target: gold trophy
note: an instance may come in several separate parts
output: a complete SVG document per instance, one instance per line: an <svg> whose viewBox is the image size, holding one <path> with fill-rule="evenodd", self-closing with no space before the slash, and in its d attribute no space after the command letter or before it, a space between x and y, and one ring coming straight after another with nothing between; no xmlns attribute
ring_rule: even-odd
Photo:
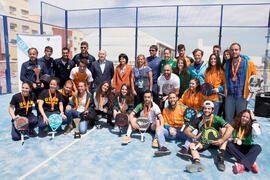
<svg viewBox="0 0 270 180"><path fill-rule="evenodd" d="M74 118L73 120L75 124L76 130L75 129L74 139L78 139L82 137L81 136L79 130L79 123L81 119L79 118Z"/></svg>
<svg viewBox="0 0 270 180"><path fill-rule="evenodd" d="M35 72L36 76L36 80L37 88L41 88L41 83L39 78L40 70L41 70L39 64L36 69L35 67L33 70Z"/></svg>

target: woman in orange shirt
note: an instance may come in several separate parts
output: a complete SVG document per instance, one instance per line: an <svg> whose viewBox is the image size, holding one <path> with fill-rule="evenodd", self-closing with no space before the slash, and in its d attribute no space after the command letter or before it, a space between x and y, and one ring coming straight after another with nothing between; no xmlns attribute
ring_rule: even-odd
<svg viewBox="0 0 270 180"><path fill-rule="evenodd" d="M119 93L121 88L122 84L128 84L126 85L130 86L131 80L132 67L127 64L128 62L128 56L126 54L122 53L119 56L119 60L120 64L116 67L113 79L112 89L113 88L115 93Z"/></svg>
<svg viewBox="0 0 270 180"><path fill-rule="evenodd" d="M182 104L188 107L193 107L196 111L201 113L202 115L202 110L204 99L204 97L200 90L200 80L197 78L192 78L190 81L189 85L189 89L186 90L182 96L183 97L179 100L179 104Z"/></svg>
<svg viewBox="0 0 270 180"><path fill-rule="evenodd" d="M213 91L214 93L213 95L209 96L205 96L205 100L209 100L213 102L215 107L214 110L213 114L217 115L218 112L222 102L222 97L219 97L218 93L224 93L225 75L225 73L221 64L220 57L215 54L211 54L209 58L208 67L205 72L204 77L205 75L205 83L209 83L213 85L214 87Z"/></svg>

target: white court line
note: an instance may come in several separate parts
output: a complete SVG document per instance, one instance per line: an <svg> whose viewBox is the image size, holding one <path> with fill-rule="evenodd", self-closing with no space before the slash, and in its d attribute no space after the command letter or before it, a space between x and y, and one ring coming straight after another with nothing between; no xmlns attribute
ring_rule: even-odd
<svg viewBox="0 0 270 180"><path fill-rule="evenodd" d="M50 157L46 160L41 163L37 166L26 173L22 176L18 178L18 180L22 180L34 172L47 163L58 155L60 154L71 146L79 141L85 137L92 131L97 128L95 126L85 134L79 139L74 140L74 141L62 149L60 150L56 153Z"/></svg>

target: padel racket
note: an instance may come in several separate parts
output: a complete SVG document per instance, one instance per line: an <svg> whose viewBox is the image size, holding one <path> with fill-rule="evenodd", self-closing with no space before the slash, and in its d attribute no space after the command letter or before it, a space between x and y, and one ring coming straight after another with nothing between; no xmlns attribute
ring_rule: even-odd
<svg viewBox="0 0 270 180"><path fill-rule="evenodd" d="M13 122L16 129L16 130L20 132L21 136L22 146L24 143L24 135L28 133L29 131L29 119L25 117L20 116L20 117L15 118Z"/></svg>
<svg viewBox="0 0 270 180"><path fill-rule="evenodd" d="M62 117L58 114L53 114L51 115L50 115L48 119L49 121L49 125L52 130L53 131L49 133L52 134L52 139L53 139L57 129L61 126L62 122Z"/></svg>
<svg viewBox="0 0 270 180"><path fill-rule="evenodd" d="M193 122L197 117L197 112L194 108L190 107L189 107L185 109L183 116L184 123L181 129L181 132L183 132L184 128Z"/></svg>
<svg viewBox="0 0 270 180"><path fill-rule="evenodd" d="M214 86L212 84L208 83L203 83L201 86L201 91L204 96L212 96L210 95L217 94L215 93L214 93L213 88L214 90ZM218 94L224 97L225 95L221 93L217 93Z"/></svg>
<svg viewBox="0 0 270 180"><path fill-rule="evenodd" d="M139 117L138 119L137 117L136 123L138 124L140 133L141 135L141 141L144 141L144 133L146 132L150 125L150 120L148 118L144 117Z"/></svg>
<svg viewBox="0 0 270 180"><path fill-rule="evenodd" d="M258 91L262 89L263 82L264 80L262 79L264 78L258 75L252 75L249 79L248 84L249 94L247 100L248 102L251 96L256 94Z"/></svg>
<svg viewBox="0 0 270 180"><path fill-rule="evenodd" d="M215 141L219 139L220 136L218 131L214 128L212 127L209 127L205 128L202 132L202 134L200 138L199 142L193 149L193 150L197 150L201 145L206 145L211 144Z"/></svg>
<svg viewBox="0 0 270 180"><path fill-rule="evenodd" d="M118 125L119 131L119 137L121 136L122 132L122 128L126 126L128 126L128 118L127 114L123 113L120 113L116 115L115 120L117 127Z"/></svg>

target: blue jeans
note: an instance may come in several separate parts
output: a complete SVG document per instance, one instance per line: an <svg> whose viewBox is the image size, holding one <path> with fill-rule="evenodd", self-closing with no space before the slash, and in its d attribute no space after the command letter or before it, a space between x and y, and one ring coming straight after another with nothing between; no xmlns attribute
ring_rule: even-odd
<svg viewBox="0 0 270 180"><path fill-rule="evenodd" d="M156 132L156 135L158 139L159 145L159 147L166 146L166 143L165 138L171 140L181 139L182 140L186 140L185 144L182 146L188 149L189 147L190 142L192 142L192 139L191 138L187 138L187 137L184 133L183 131L182 133L180 128L173 128L176 130L177 134L174 136L170 135L169 130L165 128L163 130Z"/></svg>
<svg viewBox="0 0 270 180"><path fill-rule="evenodd" d="M66 110L67 119L67 123L68 125L72 124L74 118L80 118L80 115L81 113L73 109L69 110ZM85 134L87 132L88 124L88 120L86 119L81 119L80 123L79 124L79 128L80 134Z"/></svg>
<svg viewBox="0 0 270 180"><path fill-rule="evenodd" d="M213 114L216 115L218 114L220 107L222 103L222 102L217 101L213 101L214 105L214 110Z"/></svg>
<svg viewBox="0 0 270 180"><path fill-rule="evenodd" d="M246 109L247 107L248 102L243 97L237 98L235 98L231 96L227 96L225 100L225 109L226 121L231 124L232 124L232 122L235 116L234 116L236 112L236 116L237 115L242 111Z"/></svg>

